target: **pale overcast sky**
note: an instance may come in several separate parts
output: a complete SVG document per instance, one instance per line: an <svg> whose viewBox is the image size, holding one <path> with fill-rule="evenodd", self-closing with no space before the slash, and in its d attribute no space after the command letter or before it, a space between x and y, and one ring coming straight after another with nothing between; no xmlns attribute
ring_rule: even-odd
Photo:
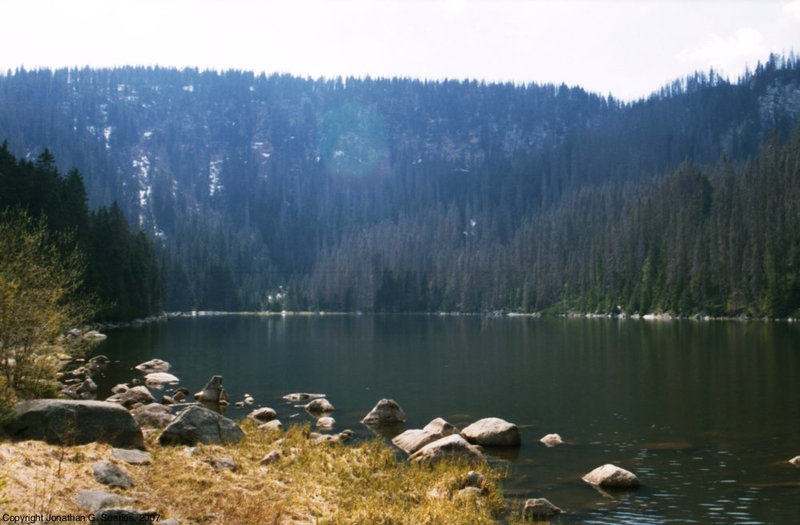
<svg viewBox="0 0 800 525"><path fill-rule="evenodd" d="M3 22L0 31L0 71L36 67L148 65L283 72L306 76L402 76L433 79L449 78L579 85L590 91L626 99L645 96L670 81L712 67L735 80L746 68L766 59L770 53L800 53L800 0L576 0L560 1L526 0L14 0L3 3Z"/></svg>

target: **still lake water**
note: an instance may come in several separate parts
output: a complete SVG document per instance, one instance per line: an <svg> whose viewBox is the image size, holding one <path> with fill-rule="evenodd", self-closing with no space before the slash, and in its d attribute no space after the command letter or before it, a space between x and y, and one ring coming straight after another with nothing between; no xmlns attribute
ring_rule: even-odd
<svg viewBox="0 0 800 525"><path fill-rule="evenodd" d="M518 452L505 453L495 460L509 472L503 486L507 498L545 497L566 511L553 523L800 523L800 470L786 461L800 454L800 325L787 323L614 320L610 319L504 318L433 316L234 316L173 319L140 327L109 330L109 337L95 350L115 360L98 383L103 397L113 385L137 376L132 366L155 357L170 361L173 373L194 393L214 374L221 374L232 403L250 393L258 406L272 406L286 425L313 420L303 411L280 399L288 392L324 392L335 406L338 429L351 428L360 438L373 435L359 421L381 397L394 398L410 418L405 428L420 428L437 415L460 427L482 417L498 416L520 425L523 442ZM636 473L644 485L639 491L607 496L580 481L583 474L604 463L614 463ZM551 431L559 433L569 444L549 449L537 441ZM225 414L234 418L244 417L253 407L231 408Z"/></svg>

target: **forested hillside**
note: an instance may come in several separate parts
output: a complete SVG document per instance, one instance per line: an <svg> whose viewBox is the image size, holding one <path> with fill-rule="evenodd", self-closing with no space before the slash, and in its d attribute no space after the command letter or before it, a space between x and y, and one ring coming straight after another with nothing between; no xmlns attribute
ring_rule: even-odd
<svg viewBox="0 0 800 525"><path fill-rule="evenodd" d="M166 309L316 308L374 311L523 311L558 310L790 315L800 307L796 274L796 222L797 137L786 142L800 121L800 60L774 57L733 84L710 72L675 82L645 100L627 104L571 87L398 79L304 79L281 75L143 68L19 71L0 76L0 138L7 138L10 149L32 159L48 146L64 170L75 166L84 173L91 205L119 203L122 213L158 241L165 286Z"/></svg>
<svg viewBox="0 0 800 525"><path fill-rule="evenodd" d="M76 250L85 266L81 280L83 284L79 293L96 304L95 320L127 320L144 316L159 310L161 289L157 257L152 241L141 231L132 231L117 203L89 212L82 174L73 169L65 177L56 169L54 156L46 148L33 162L23 159L17 160L5 143L0 146L0 211L20 211L37 221L43 219L48 230L65 245L59 247L66 255Z"/></svg>

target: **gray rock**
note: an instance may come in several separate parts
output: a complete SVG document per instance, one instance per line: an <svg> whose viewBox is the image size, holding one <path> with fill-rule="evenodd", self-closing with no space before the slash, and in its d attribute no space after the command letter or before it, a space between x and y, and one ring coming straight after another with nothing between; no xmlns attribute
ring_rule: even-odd
<svg viewBox="0 0 800 525"><path fill-rule="evenodd" d="M468 487L474 487L482 490L485 483L485 476L479 472L472 470L470 470L461 485L461 488Z"/></svg>
<svg viewBox="0 0 800 525"><path fill-rule="evenodd" d="M517 426L502 419L491 417L479 420L466 427L461 431L461 435L471 443L491 447L500 447L519 446L521 442L519 430Z"/></svg>
<svg viewBox="0 0 800 525"><path fill-rule="evenodd" d="M277 451L270 451L265 457L260 460L260 465L268 465L276 462L281 459L281 454Z"/></svg>
<svg viewBox="0 0 800 525"><path fill-rule="evenodd" d="M232 472L236 470L236 463L232 457L220 457L218 458L211 458L208 462L216 472L227 470Z"/></svg>
<svg viewBox="0 0 800 525"><path fill-rule="evenodd" d="M640 485L640 481L633 473L612 464L606 464L599 467L582 477L583 481L595 486L612 489L637 489Z"/></svg>
<svg viewBox="0 0 800 525"><path fill-rule="evenodd" d="M283 426L280 420L275 419L266 423L264 423L258 426L259 429L268 431L279 430L283 430Z"/></svg>
<svg viewBox="0 0 800 525"><path fill-rule="evenodd" d="M153 359L142 363L136 366L135 369L145 373L169 372L171 365L167 362L160 359Z"/></svg>
<svg viewBox="0 0 800 525"><path fill-rule="evenodd" d="M152 457L149 452L133 449L125 449L113 448L111 452L112 457L134 465L148 464L152 463Z"/></svg>
<svg viewBox="0 0 800 525"><path fill-rule="evenodd" d="M150 403L134 408L131 412L134 418L139 424L142 427L163 428L173 422L176 416L171 414L169 406L157 403Z"/></svg>
<svg viewBox="0 0 800 525"><path fill-rule="evenodd" d="M335 410L334 406L325 398L319 398L311 401L303 407L310 413L330 413Z"/></svg>
<svg viewBox="0 0 800 525"><path fill-rule="evenodd" d="M218 413L199 406L190 406L179 413L174 421L162 431L158 439L160 445L194 445L198 443L211 444L225 444L239 442L245 435L236 423Z"/></svg>
<svg viewBox="0 0 800 525"><path fill-rule="evenodd" d="M310 437L314 443L318 444L321 443L342 443L348 441L352 437L353 433L351 430L347 429L337 434L323 434L314 432L310 433Z"/></svg>
<svg viewBox="0 0 800 525"><path fill-rule="evenodd" d="M222 404L223 402L227 403L228 397L226 391L222 386L223 378L219 375L214 375L209 381L202 391L199 392L194 395L195 399L202 402L206 402Z"/></svg>
<svg viewBox="0 0 800 525"><path fill-rule="evenodd" d="M428 444L423 447L409 457L410 462L418 462L435 463L444 459L449 459L464 460L468 462L485 462L485 457L478 447L472 445L461 436L457 434L453 434Z"/></svg>
<svg viewBox="0 0 800 525"><path fill-rule="evenodd" d="M472 486L468 486L463 488L456 492L455 496L457 499L468 500L474 500L482 495L481 489Z"/></svg>
<svg viewBox="0 0 800 525"><path fill-rule="evenodd" d="M170 396L166 395L163 395L161 401L162 405L167 405L169 406L174 405L177 403L175 399Z"/></svg>
<svg viewBox="0 0 800 525"><path fill-rule="evenodd" d="M81 401L49 399L23 401L14 406L14 417L4 428L10 438L21 440L42 440L52 444L76 445L97 442L107 443L120 448L143 448L143 438L141 429L129 412L117 404L99 401Z"/></svg>
<svg viewBox="0 0 800 525"><path fill-rule="evenodd" d="M325 394L313 393L292 393L282 396L284 400L292 402L296 402L315 399L322 398L326 397Z"/></svg>
<svg viewBox="0 0 800 525"><path fill-rule="evenodd" d="M263 407L255 410L249 413L247 417L256 421L264 423L277 419L277 414L275 410L271 408L267 407Z"/></svg>
<svg viewBox="0 0 800 525"><path fill-rule="evenodd" d="M83 339L89 341L96 342L101 341L107 339L106 335L101 333L96 330L90 330L83 334Z"/></svg>
<svg viewBox="0 0 800 525"><path fill-rule="evenodd" d="M179 379L175 375L165 372L153 372L145 375L145 381L146 385L159 387L165 384L169 384L178 383Z"/></svg>
<svg viewBox="0 0 800 525"><path fill-rule="evenodd" d="M539 440L548 447L553 447L564 443L560 435L556 433L552 433L544 436Z"/></svg>
<svg viewBox="0 0 800 525"><path fill-rule="evenodd" d="M131 500L116 494L94 489L80 491L76 497L76 506L83 510L94 513L103 508L120 505Z"/></svg>
<svg viewBox="0 0 800 525"><path fill-rule="evenodd" d="M97 385L89 376L83 381L61 389L61 394L65 397L72 399L78 399L89 400L95 398L97 390Z"/></svg>
<svg viewBox="0 0 800 525"><path fill-rule="evenodd" d="M118 384L111 388L112 395L113 394L121 394L129 390L130 388L128 384Z"/></svg>
<svg viewBox="0 0 800 525"><path fill-rule="evenodd" d="M179 403L184 402L190 393L188 389L184 387L179 387L174 390L172 397Z"/></svg>
<svg viewBox="0 0 800 525"><path fill-rule="evenodd" d="M128 409L131 409L139 405L146 405L155 402L155 399L150 392L145 386L136 386L126 391L119 394L115 394L106 399L106 401L118 403Z"/></svg>
<svg viewBox="0 0 800 525"><path fill-rule="evenodd" d="M410 429L396 436L392 440L393 443L408 454L412 454L426 445L444 437L457 433L456 427L441 418L436 418L429 423L422 429Z"/></svg>
<svg viewBox="0 0 800 525"><path fill-rule="evenodd" d="M523 519L531 519L546 518L554 516L562 512L562 510L551 503L551 502L544 498L533 498L526 501L523 508Z"/></svg>
<svg viewBox="0 0 800 525"><path fill-rule="evenodd" d="M336 424L335 418L327 416L323 416L316 420L316 427L323 429L333 429Z"/></svg>
<svg viewBox="0 0 800 525"><path fill-rule="evenodd" d="M388 426L401 424L407 421L406 415L398 404L394 400L388 399L381 399L365 417L361 421L363 424L373 426Z"/></svg>
<svg viewBox="0 0 800 525"><path fill-rule="evenodd" d="M134 483L130 475L118 466L108 461L103 460L91 464L95 480L102 484L123 489L132 487Z"/></svg>

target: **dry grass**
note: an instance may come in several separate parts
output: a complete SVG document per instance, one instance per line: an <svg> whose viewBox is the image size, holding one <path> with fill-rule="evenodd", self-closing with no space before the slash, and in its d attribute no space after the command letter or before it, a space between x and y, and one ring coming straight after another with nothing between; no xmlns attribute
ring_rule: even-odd
<svg viewBox="0 0 800 525"><path fill-rule="evenodd" d="M229 446L165 447L156 444L153 435L146 439L154 460L150 465L126 465L112 458L110 446L97 444L58 448L37 441L0 445L0 480L7 479L1 498L10 513L25 514L37 513L86 514L75 506L75 496L82 490L91 488L112 491L133 499L131 507L139 510L154 509L166 518L175 518L182 524L284 524L299 523L470 524L495 523L504 509L503 499L496 487L499 473L485 466L473 467L456 463L445 463L434 467L411 465L396 457L394 449L378 440L355 444L314 444L308 437L308 427L294 427L286 432L263 432L244 422L246 438L238 444ZM95 482L89 463L101 459L117 462L130 473L136 484L131 490L108 489ZM482 495L465 497L457 491L472 467L487 476ZM237 464L234 471L215 471L211 460L229 456ZM269 465L260 465L260 459L273 450L280 453L282 459ZM14 454L3 463L3 452L11 448Z"/></svg>

